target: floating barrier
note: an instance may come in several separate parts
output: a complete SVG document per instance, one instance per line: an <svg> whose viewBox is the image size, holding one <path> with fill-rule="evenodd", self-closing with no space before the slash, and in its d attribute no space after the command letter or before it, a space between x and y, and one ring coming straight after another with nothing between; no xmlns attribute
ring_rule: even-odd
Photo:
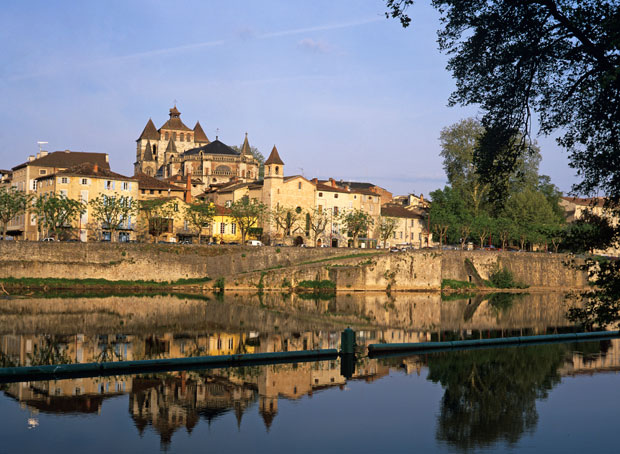
<svg viewBox="0 0 620 454"><path fill-rule="evenodd" d="M338 358L338 349L321 349L319 350L311 350L250 354L209 356L133 361L67 364L19 367L0 368L0 383L89 377L186 370L193 370L290 363L316 361L334 360Z"/></svg>
<svg viewBox="0 0 620 454"><path fill-rule="evenodd" d="M511 346L560 342L584 341L618 337L620 337L620 331L600 331L598 332L559 334L548 335L526 336L499 338L462 340L456 341L408 343L396 343L370 344L368 347L369 357L374 357L385 354L394 354L406 352L419 353L430 353L445 350L458 350L480 348L492 348L504 346Z"/></svg>

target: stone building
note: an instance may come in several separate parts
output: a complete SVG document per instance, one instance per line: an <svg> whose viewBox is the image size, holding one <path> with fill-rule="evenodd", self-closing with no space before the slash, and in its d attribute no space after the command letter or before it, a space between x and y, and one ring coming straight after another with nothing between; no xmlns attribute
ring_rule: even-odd
<svg viewBox="0 0 620 454"><path fill-rule="evenodd" d="M67 231L67 237L87 241L93 237L100 239L116 241L117 238L112 239L110 230L106 228L91 215L92 207L88 205L90 201L100 196L107 197L128 197L132 200L137 200L139 192L138 180L113 172L106 168L100 168L97 164L85 163L36 178L36 196L47 194L58 194L74 200L81 200L85 205L85 212L71 225L73 232ZM128 241L134 238L134 228L137 218L130 216L116 233L119 241Z"/></svg>
<svg viewBox="0 0 620 454"><path fill-rule="evenodd" d="M66 150L49 153L43 150L35 156L31 155L26 162L12 168L10 185L21 191L28 193L35 193L37 189L36 185L37 178L53 174L71 167L87 163L96 164L100 170L109 170L109 156L105 153L77 152ZM28 212L10 220L8 227L8 233L18 239L25 240L38 240L38 231L35 217L32 213Z"/></svg>
<svg viewBox="0 0 620 454"><path fill-rule="evenodd" d="M140 173L161 178L170 178L179 175L183 177L189 175L202 181L206 187L215 184L236 181L244 182L258 180L259 164L252 154L247 132L240 153L219 140L210 141L198 121L192 130L182 122L179 111L174 105L169 114L170 118L158 130L150 118L137 141L137 150L134 168L135 173Z"/></svg>
<svg viewBox="0 0 620 454"><path fill-rule="evenodd" d="M396 224L392 233L386 240L385 247L398 247L407 246L415 248L419 248L432 246L432 236L428 231L425 211L419 207L409 209L398 204L386 204L381 207L381 216L385 218L392 218L396 220Z"/></svg>

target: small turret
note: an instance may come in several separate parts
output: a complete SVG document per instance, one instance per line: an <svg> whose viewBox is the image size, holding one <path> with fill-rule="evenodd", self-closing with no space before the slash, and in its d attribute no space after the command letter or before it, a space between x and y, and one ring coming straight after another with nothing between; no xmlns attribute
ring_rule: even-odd
<svg viewBox="0 0 620 454"><path fill-rule="evenodd" d="M264 163L265 167L265 178L283 178L283 170L284 164L282 160L279 155L278 151L275 144L268 158Z"/></svg>

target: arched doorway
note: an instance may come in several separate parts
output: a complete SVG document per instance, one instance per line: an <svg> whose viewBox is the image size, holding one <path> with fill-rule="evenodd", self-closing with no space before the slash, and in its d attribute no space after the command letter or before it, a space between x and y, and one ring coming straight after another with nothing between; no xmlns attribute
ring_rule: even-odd
<svg viewBox="0 0 620 454"><path fill-rule="evenodd" d="M300 246L304 244L304 241L302 237L300 236L296 236L294 240L294 245L296 246Z"/></svg>

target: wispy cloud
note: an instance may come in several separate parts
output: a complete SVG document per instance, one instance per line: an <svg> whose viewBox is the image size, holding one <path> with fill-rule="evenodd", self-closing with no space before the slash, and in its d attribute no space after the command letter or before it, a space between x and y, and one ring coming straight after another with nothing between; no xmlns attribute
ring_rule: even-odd
<svg viewBox="0 0 620 454"><path fill-rule="evenodd" d="M375 18L370 18L347 22L328 24L311 27L302 28L266 33L256 36L259 38L269 38L300 34L304 34L319 31L326 31L360 26L376 22L383 20L383 18L373 17Z"/></svg>
<svg viewBox="0 0 620 454"><path fill-rule="evenodd" d="M217 47L227 44L230 40L221 39L209 41L193 43L165 48L155 49L123 55L107 57L71 65L67 64L56 64L48 69L9 76L6 80L13 81L48 76L60 73L68 69L72 71L94 67L104 64L137 60L163 56L169 56L210 47ZM256 33L250 28L243 29L237 36L246 39L268 39L314 32L350 28L377 22L383 19L376 17L353 21L329 24L264 33ZM300 42L300 46L320 52L325 52L329 50L326 43L306 38Z"/></svg>
<svg viewBox="0 0 620 454"><path fill-rule="evenodd" d="M318 53L328 53L331 51L331 47L326 41L320 40L314 40L310 38L305 38L298 42L298 47L303 50Z"/></svg>

